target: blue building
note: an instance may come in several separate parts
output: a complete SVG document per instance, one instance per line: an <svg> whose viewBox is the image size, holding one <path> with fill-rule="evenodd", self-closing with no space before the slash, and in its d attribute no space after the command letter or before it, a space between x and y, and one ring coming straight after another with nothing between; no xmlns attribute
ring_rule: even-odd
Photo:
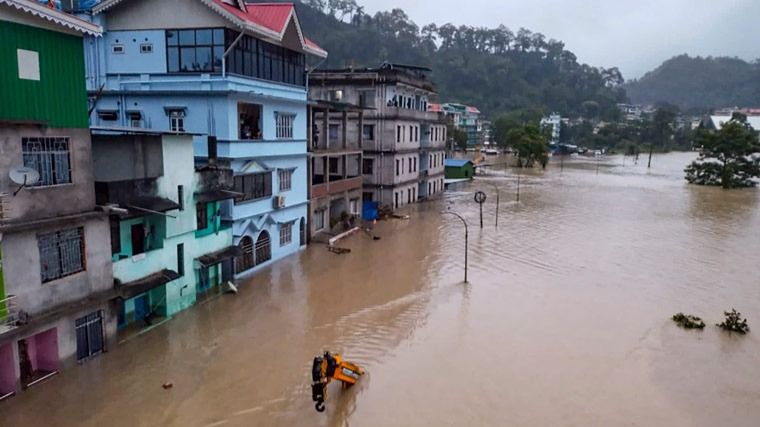
<svg viewBox="0 0 760 427"><path fill-rule="evenodd" d="M235 277L251 274L263 265L298 251L305 243L308 213L307 170L307 56L326 57L327 53L303 36L293 3L246 3L242 0L105 0L92 9L92 19L104 27L104 37L85 39L88 90L93 100L91 126L117 128L145 128L168 132L186 132L198 135L194 138L195 157L228 159L234 172L235 191L243 195L232 201L223 202L220 209L222 220L233 222L234 243L244 251L235 260Z"/></svg>

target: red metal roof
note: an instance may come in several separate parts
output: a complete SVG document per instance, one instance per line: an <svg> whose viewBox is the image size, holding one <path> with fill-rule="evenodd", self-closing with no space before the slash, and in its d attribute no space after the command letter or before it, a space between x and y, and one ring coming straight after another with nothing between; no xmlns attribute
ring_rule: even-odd
<svg viewBox="0 0 760 427"><path fill-rule="evenodd" d="M221 0L213 0L213 2L238 18L263 29L276 33L280 39L285 31L289 22L295 15L294 3L246 3L246 11L241 9ZM326 55L326 51L310 40L300 35L303 40L304 47L313 51L318 54L322 54ZM300 34L300 24L298 29Z"/></svg>
<svg viewBox="0 0 760 427"><path fill-rule="evenodd" d="M431 112L442 112L442 104L430 103L428 105L428 110Z"/></svg>
<svg viewBox="0 0 760 427"><path fill-rule="evenodd" d="M467 112L473 113L480 114L479 108L473 107L468 106L467 108Z"/></svg>
<svg viewBox="0 0 760 427"><path fill-rule="evenodd" d="M231 13L238 17L256 25L266 28L277 33L282 33L294 8L293 3L264 3L246 4L246 12L221 0L214 0L215 3L221 6Z"/></svg>

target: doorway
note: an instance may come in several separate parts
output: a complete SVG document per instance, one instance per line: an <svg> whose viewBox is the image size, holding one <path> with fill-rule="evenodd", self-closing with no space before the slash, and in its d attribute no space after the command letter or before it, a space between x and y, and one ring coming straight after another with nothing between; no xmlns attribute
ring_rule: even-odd
<svg viewBox="0 0 760 427"><path fill-rule="evenodd" d="M145 252L145 229L144 224L135 224L131 226L131 232L132 254L133 256L141 254Z"/></svg>

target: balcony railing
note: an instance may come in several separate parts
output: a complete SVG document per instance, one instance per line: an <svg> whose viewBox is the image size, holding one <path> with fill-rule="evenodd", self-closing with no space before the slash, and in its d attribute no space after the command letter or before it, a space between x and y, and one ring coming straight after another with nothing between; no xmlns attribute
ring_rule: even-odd
<svg viewBox="0 0 760 427"><path fill-rule="evenodd" d="M17 323L19 314L18 301L17 297L15 295L11 295L3 299L0 299L0 333L5 329L15 327Z"/></svg>

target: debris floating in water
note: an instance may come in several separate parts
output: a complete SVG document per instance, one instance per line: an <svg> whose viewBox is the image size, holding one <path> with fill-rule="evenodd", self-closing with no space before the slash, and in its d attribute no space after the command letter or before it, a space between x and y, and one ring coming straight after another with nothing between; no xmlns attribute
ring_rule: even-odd
<svg viewBox="0 0 760 427"><path fill-rule="evenodd" d="M724 314L727 318L721 323L715 325L727 331L736 332L741 334L745 334L750 331L746 318L742 320L741 313L736 311L736 309L732 309L729 313L727 310Z"/></svg>
<svg viewBox="0 0 760 427"><path fill-rule="evenodd" d="M704 321L699 317L692 315L686 315L682 313L678 313L671 318L681 327L688 329L704 329L705 325Z"/></svg>
<svg viewBox="0 0 760 427"><path fill-rule="evenodd" d="M169 382L165 383L162 386L165 390L170 389L173 387L173 383Z"/></svg>

